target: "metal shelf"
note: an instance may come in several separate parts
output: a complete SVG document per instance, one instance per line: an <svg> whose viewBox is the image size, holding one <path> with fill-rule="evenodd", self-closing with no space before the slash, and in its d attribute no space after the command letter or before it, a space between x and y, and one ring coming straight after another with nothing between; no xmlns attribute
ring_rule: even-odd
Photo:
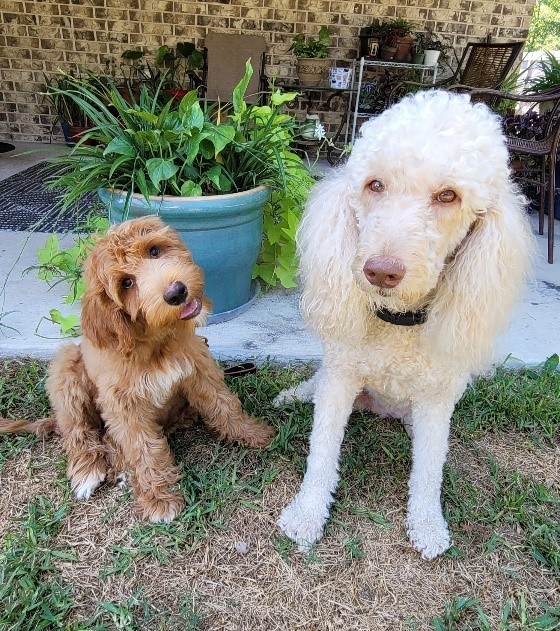
<svg viewBox="0 0 560 631"><path fill-rule="evenodd" d="M346 126L345 145L349 141L352 146L355 140L358 117L367 118L377 115L359 110L360 97L363 81L364 69L369 67L413 70L421 72L420 82L423 83L426 76L431 74L431 84L435 84L438 70L438 65L429 66L422 64L414 64L405 62L387 61L362 57L359 61L359 72L356 73L356 62L355 62L352 75L352 82L350 90L355 99L354 107L349 109L349 114ZM349 133L350 129L350 112L352 109L352 116L351 133ZM355 88L356 75L357 74L357 85Z"/></svg>

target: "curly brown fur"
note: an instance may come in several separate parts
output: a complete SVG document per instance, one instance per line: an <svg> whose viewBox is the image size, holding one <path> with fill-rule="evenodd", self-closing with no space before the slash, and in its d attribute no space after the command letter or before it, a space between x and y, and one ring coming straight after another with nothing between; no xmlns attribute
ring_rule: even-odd
<svg viewBox="0 0 560 631"><path fill-rule="evenodd" d="M86 500L104 480L119 481L128 470L139 514L150 521L171 521L184 506L181 494L170 489L180 477L163 432L187 425L197 413L224 441L237 441L249 447L262 447L269 443L274 433L271 427L244 414L239 399L230 392L203 339L195 334L195 327L204 322L210 304L203 294L203 274L176 233L155 216L129 221L114 227L96 243L85 264L86 288L82 308L83 341L62 348L51 364L46 385L57 424L45 420L31 424L9 421L0 426L0 431L32 431L55 430L61 434L68 459L68 471L75 497Z"/></svg>

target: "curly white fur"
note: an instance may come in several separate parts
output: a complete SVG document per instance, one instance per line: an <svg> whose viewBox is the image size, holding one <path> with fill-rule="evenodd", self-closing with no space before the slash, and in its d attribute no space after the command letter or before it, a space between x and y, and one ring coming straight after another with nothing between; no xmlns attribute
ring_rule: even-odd
<svg viewBox="0 0 560 631"><path fill-rule="evenodd" d="M292 397L315 401L315 412L307 470L301 489L279 518L279 525L303 550L321 536L338 479L338 459L345 426L357 396L364 390L372 399L372 407L402 418L411 431L413 460L409 484L408 533L413 546L428 560L444 552L452 543L439 500L452 411L471 378L489 367L494 339L506 324L509 312L524 282L534 244L525 209L525 201L511 181L507 151L498 119L484 104L471 104L468 97L434 90L408 97L365 125L347 163L314 187L298 236L303 285L302 310L308 324L319 334L325 348L322 366L315 379L279 396L278 403ZM372 256L394 261L406 271L397 286L384 289L369 283L362 268ZM427 323L408 327L386 323L373 314L378 307L398 312L427 308Z"/></svg>

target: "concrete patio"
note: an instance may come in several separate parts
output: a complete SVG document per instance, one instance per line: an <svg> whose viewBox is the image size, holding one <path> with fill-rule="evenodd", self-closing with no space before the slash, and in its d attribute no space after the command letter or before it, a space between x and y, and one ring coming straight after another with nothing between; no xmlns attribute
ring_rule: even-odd
<svg viewBox="0 0 560 631"><path fill-rule="evenodd" d="M77 305L63 305L64 287L59 285L49 289L46 283L37 279L35 271L25 271L37 263L36 250L44 245L48 234L5 231L0 231L0 313L5 313L0 330L0 357L19 357L28 356L43 359L49 359L63 342L56 326L47 320L50 309L57 308L65 314L77 311ZM262 295L248 311L233 320L200 329L200 333L208 337L210 347L215 357L227 360L242 358L261 361L269 357L282 362L319 359L321 352L319 341L305 330L298 308L298 290L275 290ZM560 226L557 225L555 244L556 263L550 266L546 261L546 235L537 236L540 253L535 265L534 278L516 307L510 327L498 342L496 360L502 362L507 358L530 365L541 363L553 353L560 353ZM16 151L0 154L0 181L65 149L64 145L44 145L17 143ZM536 235L536 217L531 217ZM73 240L67 235L62 238L69 243Z"/></svg>

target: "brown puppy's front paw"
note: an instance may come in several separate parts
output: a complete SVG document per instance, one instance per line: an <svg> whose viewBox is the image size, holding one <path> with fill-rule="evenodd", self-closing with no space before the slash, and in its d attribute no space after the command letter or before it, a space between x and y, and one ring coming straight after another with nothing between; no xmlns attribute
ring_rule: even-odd
<svg viewBox="0 0 560 631"><path fill-rule="evenodd" d="M265 423L249 417L243 436L238 439L238 442L246 446L254 448L261 448L270 444L277 432L275 428Z"/></svg>
<svg viewBox="0 0 560 631"><path fill-rule="evenodd" d="M180 513L184 506L184 501L181 494L168 492L160 495L138 499L137 506L137 512L141 519L156 523L160 522L167 523L171 522Z"/></svg>

